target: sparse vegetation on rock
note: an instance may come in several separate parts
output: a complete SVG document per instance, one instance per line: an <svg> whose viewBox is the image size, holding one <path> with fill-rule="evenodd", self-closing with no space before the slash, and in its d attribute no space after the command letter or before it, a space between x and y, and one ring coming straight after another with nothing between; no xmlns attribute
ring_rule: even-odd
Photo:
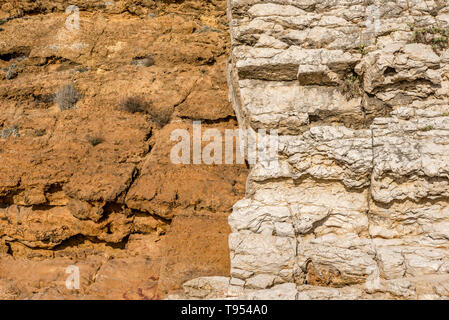
<svg viewBox="0 0 449 320"><path fill-rule="evenodd" d="M13 125L13 126L3 129L0 132L0 137L3 139L5 139L11 136L15 137L19 137L19 130L17 125Z"/></svg>
<svg viewBox="0 0 449 320"><path fill-rule="evenodd" d="M14 63L9 66L7 71L5 75L5 77L8 81L9 80L16 78L18 74L17 69L16 63L15 65Z"/></svg>
<svg viewBox="0 0 449 320"><path fill-rule="evenodd" d="M341 90L348 100L363 96L364 93L362 79L360 76L354 73L350 73L344 80L341 85Z"/></svg>
<svg viewBox="0 0 449 320"><path fill-rule="evenodd" d="M411 23L410 27L413 32L413 41L417 43L427 44L432 46L433 50L438 53L445 49L449 48L449 28L442 28L433 26L431 27L419 28L412 24Z"/></svg>
<svg viewBox="0 0 449 320"><path fill-rule="evenodd" d="M141 96L129 96L121 100L120 105L120 109L127 112L132 113L147 113L150 117L150 119L160 127L162 127L169 123L171 117L172 111L170 108L158 108Z"/></svg>
<svg viewBox="0 0 449 320"><path fill-rule="evenodd" d="M156 109L155 107L151 106L148 109L148 113L150 116L152 121L158 125L159 127L163 127L164 126L170 122L172 112L170 109L166 108L160 108Z"/></svg>
<svg viewBox="0 0 449 320"><path fill-rule="evenodd" d="M54 102L55 100L55 94L38 94L34 96L34 103L37 107L38 106L41 104L50 104Z"/></svg>
<svg viewBox="0 0 449 320"><path fill-rule="evenodd" d="M140 96L129 96L124 98L120 101L120 109L127 112L132 113L136 113L143 112L147 109L148 103L145 99Z"/></svg>
<svg viewBox="0 0 449 320"><path fill-rule="evenodd" d="M358 52L364 56L365 55L368 53L367 48L366 50L367 45L365 44L360 44L358 48Z"/></svg>
<svg viewBox="0 0 449 320"><path fill-rule="evenodd" d="M432 130L435 128L431 125L428 125L421 129L422 132L427 132Z"/></svg>
<svg viewBox="0 0 449 320"><path fill-rule="evenodd" d="M75 68L76 73L77 72L82 73L89 71L89 68L85 66L79 66Z"/></svg>
<svg viewBox="0 0 449 320"><path fill-rule="evenodd" d="M77 0L71 3L27 0L19 1L5 0L0 7L0 18L15 15L18 9L25 12L25 18L7 22L0 36L5 45L0 48L0 130L8 139L0 139L0 299L66 299L157 299L181 288L184 281L202 275L225 274L229 272L228 227L227 218L234 203L243 197L247 171L246 166L179 166L171 163L168 154L175 143L170 141L170 133L176 129L190 129L191 121L172 121L162 131L156 128L176 119L204 119L204 129L217 127L216 118L224 128L235 129L237 125L227 98L225 70L229 40L221 23L227 1L183 0L185 5L148 1L93 1ZM66 290L64 270L75 260L81 271L80 290ZM81 12L80 32L67 30L65 8L70 4L78 6ZM222 37L210 30L192 35L199 16L212 27L223 31ZM124 111L119 111L122 94L131 96L142 93L143 103L125 102ZM12 80L5 80L8 65L17 64L18 76ZM17 123L17 131L7 129Z"/></svg>
<svg viewBox="0 0 449 320"><path fill-rule="evenodd" d="M95 136L88 136L87 139L89 143L93 146L96 146L104 142L104 138L103 137L98 135L93 135Z"/></svg>
<svg viewBox="0 0 449 320"><path fill-rule="evenodd" d="M76 89L72 84L68 84L60 89L59 90L56 94L55 99L56 103L57 103L60 110L62 111L70 109L72 109L76 104L80 98L80 95Z"/></svg>

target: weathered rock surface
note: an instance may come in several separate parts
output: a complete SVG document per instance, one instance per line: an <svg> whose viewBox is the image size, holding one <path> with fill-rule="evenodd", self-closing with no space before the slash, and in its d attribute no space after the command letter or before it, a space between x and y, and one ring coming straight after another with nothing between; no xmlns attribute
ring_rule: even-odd
<svg viewBox="0 0 449 320"><path fill-rule="evenodd" d="M0 98L2 102L0 152L0 298L93 298L156 299L183 285L184 291L168 298L218 299L449 299L449 48L449 5L442 1L343 0L228 0L227 7L231 37L231 55L226 72L230 98L241 129L278 129L278 167L267 167L260 161L252 165L246 186L246 197L242 199L246 170L244 166L175 166L168 161L170 130L190 127L191 119L207 119L206 127L235 128L232 110L226 101L225 62L228 47L224 1L166 4L150 1L85 2L73 1L81 10L81 30L72 33L65 29L64 1L1 1ZM156 109L170 114L170 123L160 126L147 114L130 114L117 109L122 96L146 95ZM52 100L57 88L72 82L82 96L75 109L60 111ZM64 289L66 266L75 264L81 268L81 289L75 292ZM225 242L228 236L227 215L233 205L233 213L228 217L230 260ZM91 137L101 137L102 143L93 146Z"/></svg>
<svg viewBox="0 0 449 320"><path fill-rule="evenodd" d="M80 9L79 29L67 29L67 1L1 1L0 5L0 232L0 298L74 298L157 299L182 288L182 282L201 276L229 274L229 251L226 240L230 230L226 220L235 202L243 196L247 170L245 166L174 165L170 161L170 131L179 128L191 128L191 120L204 120L203 128L236 128L234 112L228 101L225 68L229 43L225 1L179 1L70 1ZM131 113L121 110L120 101L129 96L143 97L156 111L170 116L169 124L155 122L150 113L141 112ZM73 109L61 111L53 98L60 88L71 83L81 96ZM79 290L68 290L65 285L66 269L70 264L80 267L81 283Z"/></svg>
<svg viewBox="0 0 449 320"><path fill-rule="evenodd" d="M448 189L449 143L447 38L440 38L448 29L449 6L443 1L390 1L386 0L312 1L290 0L284 1L228 0L232 42L232 52L228 70L231 98L241 127L248 129L279 129L279 167L268 168L260 161L251 168L246 197L235 204L229 220L232 231L229 240L231 255L231 276L225 297L302 299L448 299L449 271L449 214ZM207 287L205 278L197 288Z"/></svg>

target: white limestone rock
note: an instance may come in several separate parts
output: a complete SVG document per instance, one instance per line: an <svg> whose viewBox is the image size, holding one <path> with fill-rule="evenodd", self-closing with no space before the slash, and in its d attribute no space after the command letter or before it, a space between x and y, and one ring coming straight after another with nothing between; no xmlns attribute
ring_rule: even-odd
<svg viewBox="0 0 449 320"><path fill-rule="evenodd" d="M232 50L227 72L231 100L241 128L254 131L277 129L279 134L278 166L268 167L261 161L252 164L245 198L235 204L229 222L232 232L229 237L231 256L231 278L207 287L222 291L228 286L227 298L262 299L449 299L449 49L438 46L437 34L427 27L449 28L449 6L438 7L437 2L416 0L400 1L373 0L369 5L364 0L228 0ZM190 295L212 297L211 289L194 291L205 286L201 281L186 288ZM416 36L420 30L426 34L424 40Z"/></svg>

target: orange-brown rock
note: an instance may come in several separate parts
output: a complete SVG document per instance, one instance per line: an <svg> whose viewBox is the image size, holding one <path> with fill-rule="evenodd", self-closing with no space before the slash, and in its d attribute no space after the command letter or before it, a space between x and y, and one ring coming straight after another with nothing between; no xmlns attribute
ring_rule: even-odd
<svg viewBox="0 0 449 320"><path fill-rule="evenodd" d="M225 74L226 55L229 45L224 1L138 1L70 1L80 9L80 29L71 30L66 27L66 1L1 1L0 6L0 173L0 299L72 298L157 299L181 288L182 282L198 276L229 274L228 230L227 217L233 204L243 196L247 170L245 166L229 165L175 165L170 162L170 149L176 142L170 141L170 133L177 128L191 129L193 120L205 120L202 127L233 128L237 126L231 106L228 102ZM157 122L151 112L130 113L119 107L125 97L141 97L149 108L170 116L168 124ZM61 111L54 99L58 90L69 83L80 93L75 108ZM68 290L65 285L68 265L78 265L81 275L80 290Z"/></svg>

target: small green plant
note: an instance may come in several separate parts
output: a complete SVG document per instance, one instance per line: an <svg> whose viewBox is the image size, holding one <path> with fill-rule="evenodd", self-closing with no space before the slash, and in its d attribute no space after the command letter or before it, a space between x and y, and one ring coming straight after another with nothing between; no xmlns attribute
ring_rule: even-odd
<svg viewBox="0 0 449 320"><path fill-rule="evenodd" d="M449 113L447 112L446 112L441 115L444 117L445 117L449 116Z"/></svg>
<svg viewBox="0 0 449 320"><path fill-rule="evenodd" d="M432 46L433 50L437 53L444 49L449 48L449 29L447 28L434 27L434 26L426 28L417 28L414 24L409 24L410 29L413 31L413 41L417 43L427 44Z"/></svg>
<svg viewBox="0 0 449 320"><path fill-rule="evenodd" d="M18 126L14 125L14 126L9 127L1 130L0 132L0 136L2 139L6 139L11 136L15 137L19 137L20 136Z"/></svg>
<svg viewBox="0 0 449 320"><path fill-rule="evenodd" d="M89 143L93 146L96 146L102 143L103 141L104 143L104 138L100 136L88 136L87 139Z"/></svg>
<svg viewBox="0 0 449 320"><path fill-rule="evenodd" d="M70 84L63 87L56 93L55 100L58 105L60 110L62 111L70 109L74 107L80 98L80 96L75 87L71 84Z"/></svg>
<svg viewBox="0 0 449 320"><path fill-rule="evenodd" d="M431 125L428 125L426 126L419 131L426 132L433 130L435 128Z"/></svg>
<svg viewBox="0 0 449 320"><path fill-rule="evenodd" d="M348 100L350 100L354 98L361 97L364 95L363 85L362 80L360 76L354 73L350 73L344 80L341 86L341 90Z"/></svg>
<svg viewBox="0 0 449 320"><path fill-rule="evenodd" d="M364 55L368 54L368 52L366 48L367 48L367 45L365 44L360 44L358 48L358 52L363 56L366 56Z"/></svg>
<svg viewBox="0 0 449 320"><path fill-rule="evenodd" d="M123 98L120 102L120 109L127 112L131 113L135 113L142 112L146 111L148 104L142 97L138 96L128 96L130 97Z"/></svg>

